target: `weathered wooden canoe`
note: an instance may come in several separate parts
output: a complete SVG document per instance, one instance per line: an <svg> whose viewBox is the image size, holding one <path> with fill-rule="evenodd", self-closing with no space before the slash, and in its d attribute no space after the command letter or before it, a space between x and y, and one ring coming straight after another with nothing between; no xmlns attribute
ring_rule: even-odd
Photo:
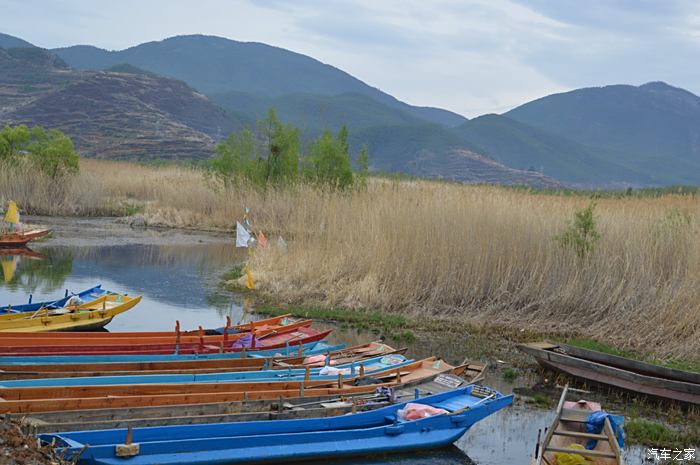
<svg viewBox="0 0 700 465"><path fill-rule="evenodd" d="M269 420L334 416L384 406L391 402L400 402L443 392L477 382L483 378L485 365L472 363L454 367L451 371L435 374L428 371L423 379L418 378L378 389L374 386L354 387L355 391L344 390L341 395L321 395L320 389L307 390L305 397L288 397L281 400L255 400L156 407L140 407L82 410L35 413L28 417L22 415L32 434L64 431L110 429L119 428L229 422L238 421Z"/></svg>
<svg viewBox="0 0 700 465"><path fill-rule="evenodd" d="M386 344L375 342L340 350L332 351L320 355L323 361L320 365L316 363L303 363L307 360L314 360L318 358L300 357L256 357L175 361L85 363L0 365L0 381L26 379L124 375L181 374L197 374L234 371L272 369L282 369L291 367L314 366L323 366L327 359L330 365L344 364L386 354L404 353L405 349L396 350Z"/></svg>
<svg viewBox="0 0 700 465"><path fill-rule="evenodd" d="M74 330L90 330L102 328L110 322L114 317L131 309L141 300L141 296L133 297L117 295L105 295L91 302L69 309L64 308L54 309L40 309L35 312L15 313L0 315L0 332L36 332Z"/></svg>
<svg viewBox="0 0 700 465"><path fill-rule="evenodd" d="M355 385L362 376L358 373L355 378L341 375L335 381L319 380L242 382L226 383L155 384L106 386L29 387L0 390L0 413L26 413L55 411L157 406L229 402L260 399L277 400L281 397L285 398L315 395L334 395L356 392L373 392L375 385ZM454 367L433 357L396 368L374 373L371 378L376 382L387 385L416 382L443 373L461 373L467 371L467 375L475 379L483 372L482 364Z"/></svg>
<svg viewBox="0 0 700 465"><path fill-rule="evenodd" d="M82 364L97 363L120 363L181 361L204 360L224 360L245 357L255 358L284 357L298 354L300 348L304 355L312 355L323 354L345 348L345 344L330 345L323 341L318 341L285 347L268 349L251 349L244 351L237 351L221 353L192 353L184 354L180 353L158 354L102 355L54 355L42 356L10 355L0 356L0 365L7 366L28 366L38 364L69 364L78 363Z"/></svg>
<svg viewBox="0 0 700 465"><path fill-rule="evenodd" d="M584 426L589 415L596 410L600 410L599 406L584 401L574 402L565 402L568 386L563 391L557 408L555 418L542 437L541 429L538 439L532 465L557 464L557 454L576 454L585 458L593 465L625 465L617 439L618 432L613 430L610 420L606 417L601 433L587 433ZM588 449L584 446L591 440L595 441L595 447Z"/></svg>
<svg viewBox="0 0 700 465"><path fill-rule="evenodd" d="M332 381L337 379L337 373L329 374L325 373L326 368L290 368L271 370L238 371L195 374L163 374L114 376L110 375L102 376L6 380L0 384L0 396L5 388L53 386L94 386L117 385L166 384L241 382L251 382L293 380L323 380ZM369 377L373 373L398 368L414 361L396 354L371 358L331 368L333 370L340 370L344 376L356 377L360 373L366 373Z"/></svg>
<svg viewBox="0 0 700 465"><path fill-rule="evenodd" d="M40 309L44 308L52 310L64 307L70 299L77 297L82 300L92 301L106 294L111 294L112 292L102 289L100 284L91 288L75 293L71 293L66 289L64 297L48 301L36 302L32 302L32 295L29 296L29 302L26 304L21 304L0 306L0 314L30 312L35 312ZM25 335L28 333L20 333Z"/></svg>
<svg viewBox="0 0 700 465"><path fill-rule="evenodd" d="M50 229L41 229L37 228L31 230L0 234L0 248L11 247L15 247L25 245L30 241L46 235L50 233Z"/></svg>
<svg viewBox="0 0 700 465"><path fill-rule="evenodd" d="M544 342L518 345L519 349L535 357L539 364L546 368L564 373L585 380L641 394L677 401L694 404L700 404L700 383L692 381L697 379L696 374L667 369L640 362L581 349L574 350L570 347ZM663 377L666 373L671 374L675 380ZM586 358L575 354L585 354ZM684 377L685 381L677 380Z"/></svg>
<svg viewBox="0 0 700 465"><path fill-rule="evenodd" d="M73 348L77 346L87 350L124 350L149 346L172 346L173 351L177 344L184 348L187 344L211 344L218 345L222 343L227 347L236 340L246 336L249 332L231 332L230 328L222 334L207 334L203 329L183 333L178 330L174 332L114 333L109 332L91 333L70 332L53 334L31 333L9 333L0 336L0 353L62 353L65 347ZM255 334L257 344L265 337L293 332L299 328L311 326L313 320L299 320L297 321L288 321L283 325L271 323L261 323L257 325L246 325L250 330L250 334Z"/></svg>
<svg viewBox="0 0 700 465"><path fill-rule="evenodd" d="M460 437L476 422L512 403L512 398L492 390L485 398L473 391L475 387L469 386L413 401L420 404L443 409L448 413L412 421L400 420L399 410L407 406L403 403L363 412L327 418L159 427L134 429L126 446L122 447L128 434L126 430L110 430L60 433L40 436L42 441L67 448L67 453L82 451L78 464L122 464L127 456L130 464L147 464L158 463L164 465L275 462L350 455L436 448L449 445Z"/></svg>
<svg viewBox="0 0 700 465"><path fill-rule="evenodd" d="M283 327L278 331L266 334L260 337L251 337L252 347L246 347L246 343L239 344L243 337L239 338L234 335L228 335L228 346L225 345L224 336L208 336L198 337L196 342L143 344L139 345L134 344L130 345L119 344L113 345L82 345L78 347L64 346L51 347L46 345L21 347L10 346L0 347L0 355L7 356L15 355L36 356L59 355L127 355L168 354L177 353L181 354L227 352L237 352L254 349L272 349L320 341L326 338L333 330L318 331L310 327L311 319ZM219 338L207 343L206 337Z"/></svg>

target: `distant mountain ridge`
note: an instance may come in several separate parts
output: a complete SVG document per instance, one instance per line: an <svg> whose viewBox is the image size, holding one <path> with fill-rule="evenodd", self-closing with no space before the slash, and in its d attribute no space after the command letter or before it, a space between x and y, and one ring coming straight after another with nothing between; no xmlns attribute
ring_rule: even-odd
<svg viewBox="0 0 700 465"><path fill-rule="evenodd" d="M452 126L462 123L466 118L451 112L435 108L411 106L365 83L343 71L302 54L260 43L235 41L215 36L191 35L173 37L159 41L146 43L120 51L109 51L90 46L76 46L52 50L71 66L80 69L101 69L121 63L128 63L152 72L182 80L206 94L219 94L233 91L275 97L293 93L306 93L330 96L348 93L354 93L366 95L383 104L403 111L430 122Z"/></svg>
<svg viewBox="0 0 700 465"><path fill-rule="evenodd" d="M92 72L72 70L59 58L45 50L37 48L0 49L0 121L5 124L36 124L59 129L71 136L78 150L85 156L116 159L138 159L149 157L172 159L200 159L210 157L215 143L230 133L242 129L242 124L183 82L161 76L110 72Z"/></svg>
<svg viewBox="0 0 700 465"><path fill-rule="evenodd" d="M306 142L325 129L336 130L347 123L354 152L367 144L373 169L472 182L489 182L541 186L610 187L700 184L700 96L658 81L638 86L618 85L574 90L533 100L501 115L485 115L469 120L446 110L408 105L336 68L301 54L259 43L245 43L204 35L180 36L112 52L86 45L56 49L55 54L35 51L27 41L0 34L0 43L23 46L3 52L13 59L27 59L37 67L40 52L54 69L50 74L14 67L0 69L0 118L62 124L59 108L45 95L63 87L62 104L76 113L92 98L101 97L100 102L122 102L106 111L116 120L118 107L127 110L130 95L161 95L152 102L141 99L136 112L142 116L128 121L129 136L138 139L139 123L153 135L158 127L153 121L167 121L198 136L179 132L170 126L164 150L149 150L147 144L114 152L105 150L100 157L211 157L213 144L225 136L227 130L253 125L273 106L281 118L301 128ZM198 150L177 150L176 138L197 138ZM96 140L97 126L86 140ZM78 75L87 85L74 85ZM13 92L2 92L3 86L13 86ZM78 139L85 128L75 127Z"/></svg>

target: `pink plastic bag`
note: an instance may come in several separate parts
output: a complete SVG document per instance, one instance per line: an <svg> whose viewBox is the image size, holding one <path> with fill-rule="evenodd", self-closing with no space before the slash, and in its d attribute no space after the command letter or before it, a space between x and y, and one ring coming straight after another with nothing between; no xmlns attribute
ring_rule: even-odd
<svg viewBox="0 0 700 465"><path fill-rule="evenodd" d="M397 415L399 419L410 421L430 417L436 415L450 413L446 410L437 408L428 405L409 403L402 409L398 410Z"/></svg>

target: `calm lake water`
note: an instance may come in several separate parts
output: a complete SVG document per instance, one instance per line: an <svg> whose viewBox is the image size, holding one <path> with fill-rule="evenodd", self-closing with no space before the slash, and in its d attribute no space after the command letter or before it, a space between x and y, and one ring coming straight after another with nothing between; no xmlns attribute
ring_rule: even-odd
<svg viewBox="0 0 700 465"><path fill-rule="evenodd" d="M143 295L143 301L132 310L116 318L106 329L114 331L171 330L179 319L182 329L223 326L227 314L234 322L253 319L242 296L219 290L221 275L246 256L243 252L234 248L230 237L167 232L133 230L104 221L98 222L82 221L78 226L70 222L55 224L55 237L32 247L40 256L31 258L26 256L14 257L0 255L4 269L0 281L0 304L23 304L31 293L35 301L52 299L63 296L66 289L73 292L101 284L104 288L133 295ZM519 401L515 406L500 412L476 424L455 446L438 452L334 461L339 464L384 464L399 465L442 464L528 465L533 452L538 430L548 425L554 415L551 411L532 408ZM454 364L468 357L459 340L419 341L409 345L409 354L415 358L438 354ZM336 328L332 340L352 344L377 340L377 335L364 331ZM520 386L533 384L534 380L518 379L517 387L493 375L483 383L507 393ZM634 448L628 455L628 465L642 464L642 449Z"/></svg>

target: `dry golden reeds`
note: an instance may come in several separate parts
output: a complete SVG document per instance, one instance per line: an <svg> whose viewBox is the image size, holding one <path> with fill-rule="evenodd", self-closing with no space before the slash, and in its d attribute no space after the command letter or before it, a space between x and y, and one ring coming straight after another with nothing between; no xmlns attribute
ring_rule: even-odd
<svg viewBox="0 0 700 465"><path fill-rule="evenodd" d="M149 167L126 163L82 160L80 175L59 186L32 172L4 169L0 173L0 200L14 198L26 212L59 215L98 215L140 211L148 224L230 230L246 205L251 209L254 229L264 231L272 244L280 234L289 245L284 250L273 246L255 253L252 264L258 287L287 301L353 308L378 308L426 318L434 315L543 331L569 331L659 356L700 357L700 241L697 233L700 204L695 196L628 197L598 200L594 213L600 237L591 253L582 258L554 238L569 225L575 212L590 203L586 197L535 194L501 188L415 181L372 180L366 190L338 192L303 186L264 191L244 186L226 188L198 170L181 167Z"/></svg>

